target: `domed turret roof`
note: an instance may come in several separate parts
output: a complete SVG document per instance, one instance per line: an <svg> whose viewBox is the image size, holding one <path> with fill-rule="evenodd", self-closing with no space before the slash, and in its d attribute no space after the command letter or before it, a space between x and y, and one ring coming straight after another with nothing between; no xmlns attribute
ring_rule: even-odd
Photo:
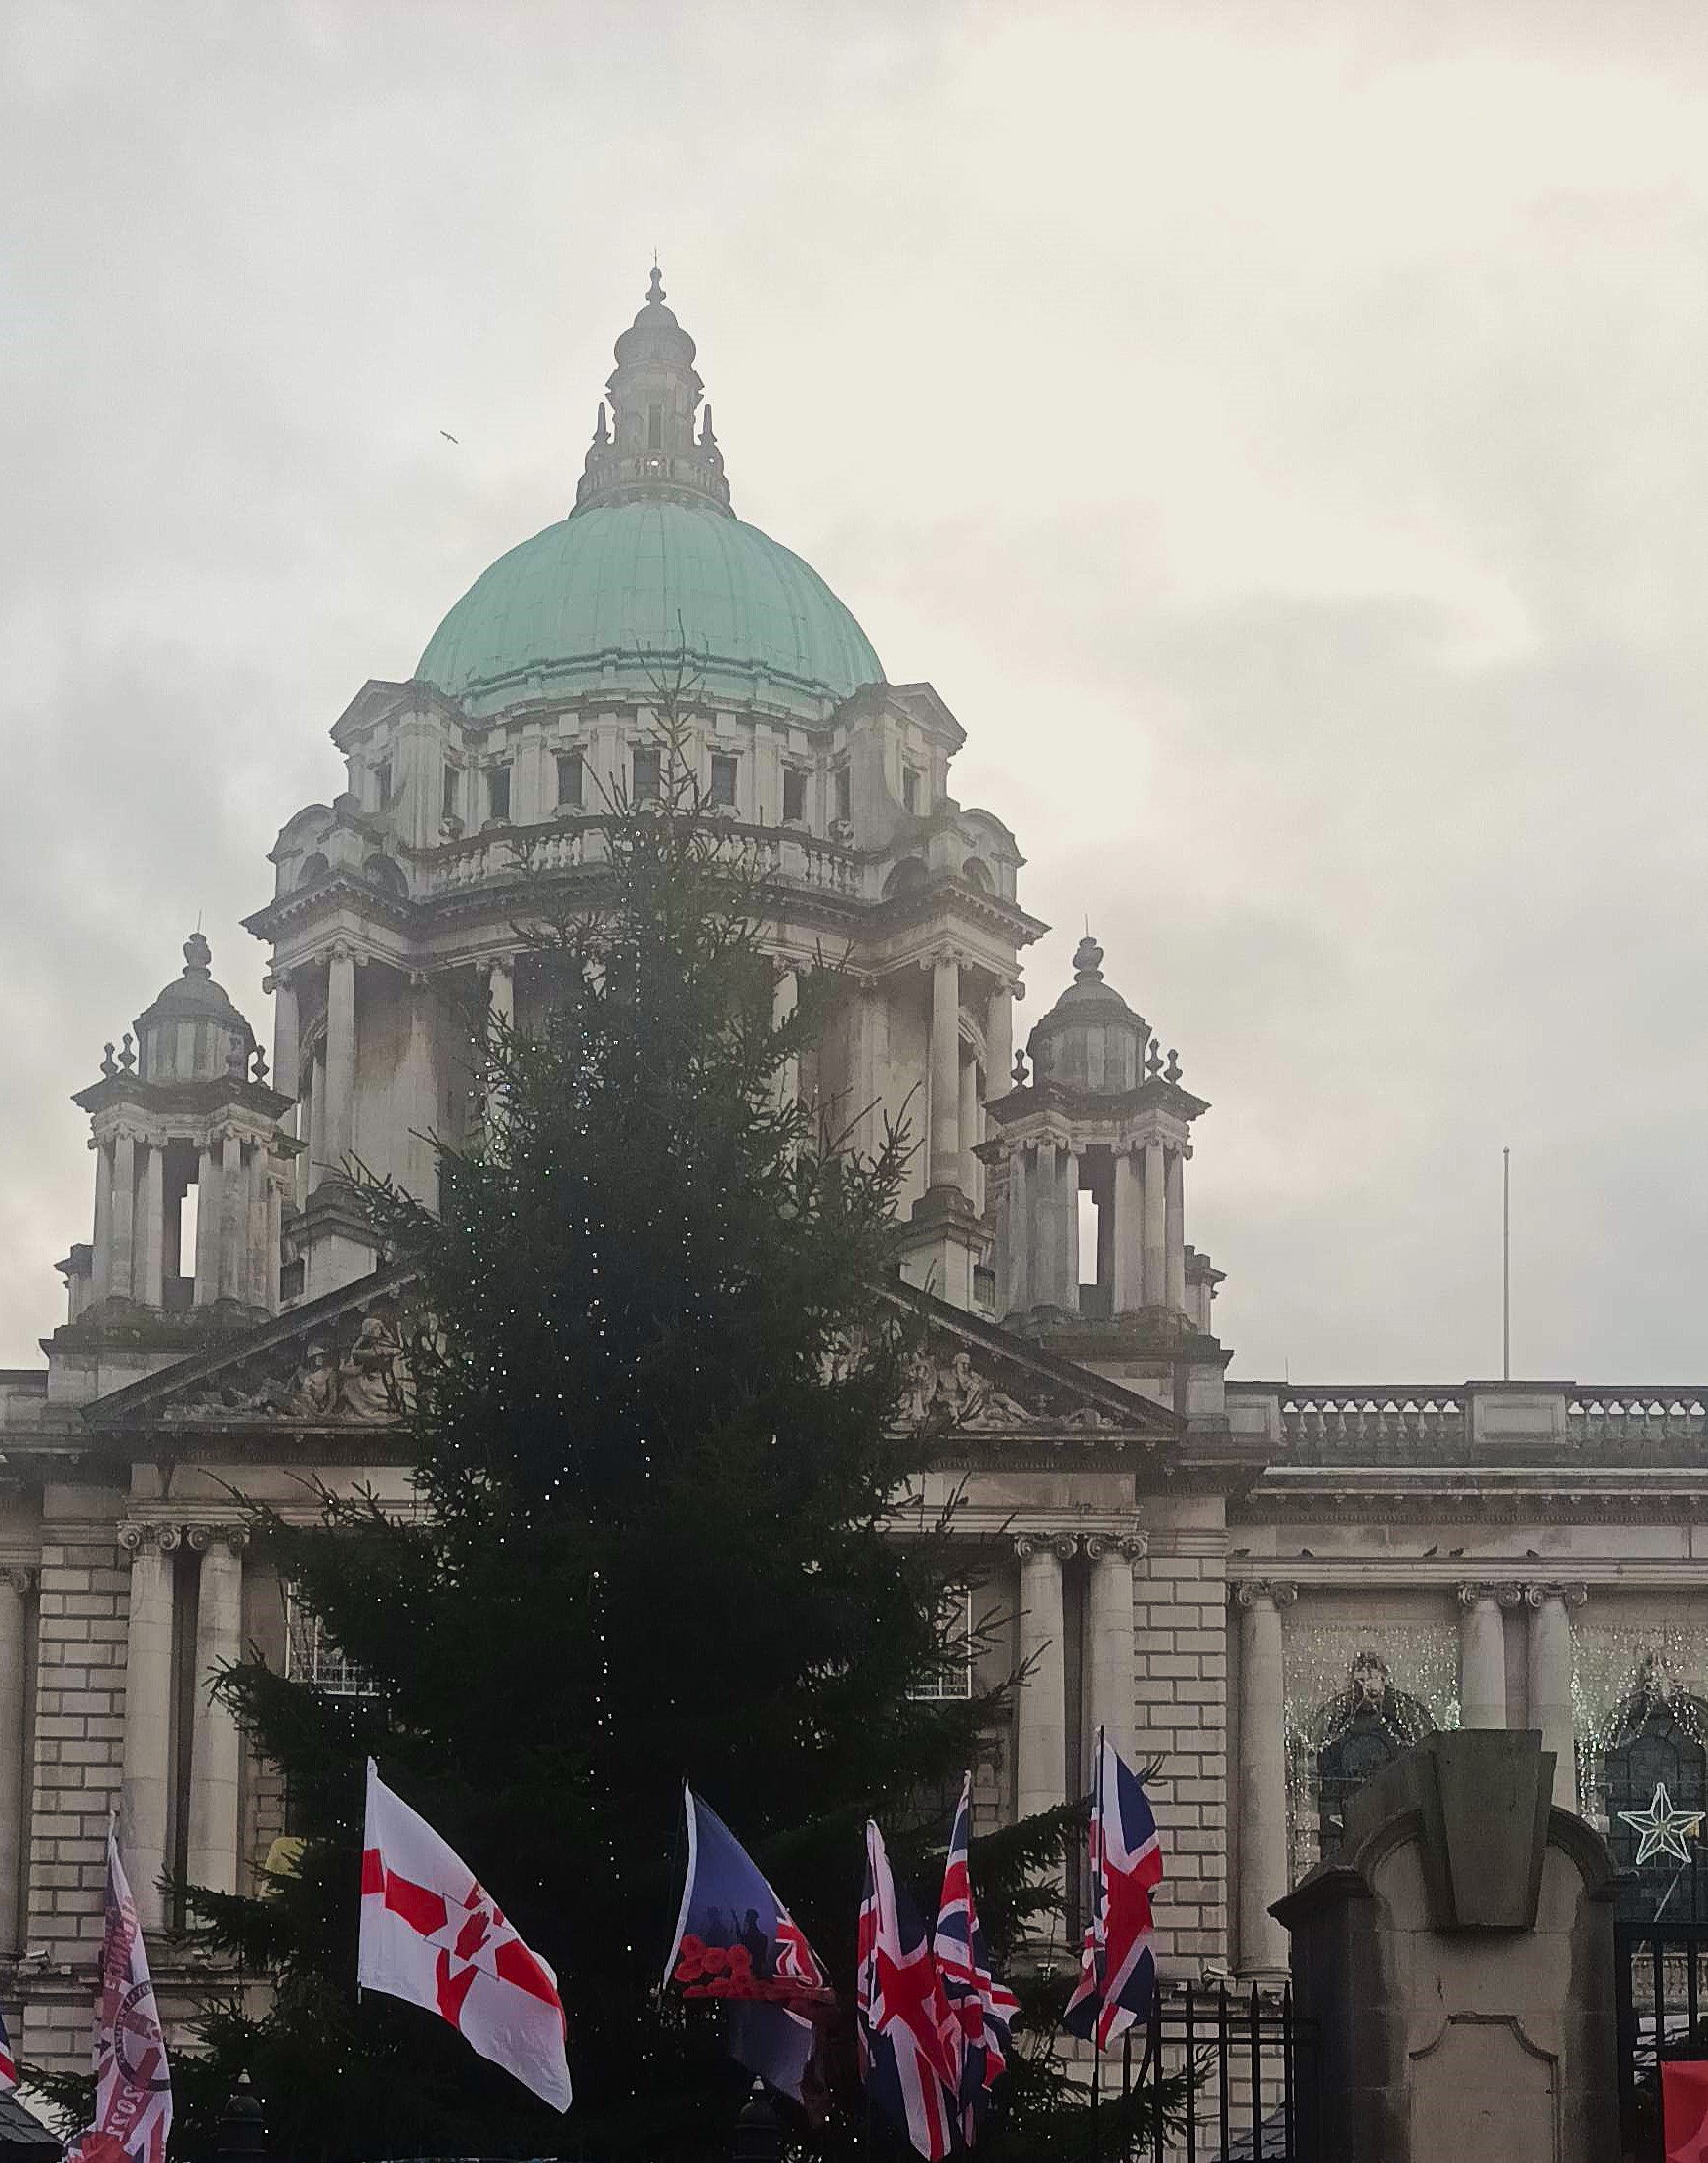
<svg viewBox="0 0 1708 2163"><path fill-rule="evenodd" d="M1087 934L1074 954L1075 978L1034 1027L1027 1044L1037 1081L1050 1081L1104 1095L1119 1095L1138 1088L1145 1077L1145 1056L1151 1034L1148 1024L1102 976L1103 948Z"/></svg>
<svg viewBox="0 0 1708 2163"><path fill-rule="evenodd" d="M646 303L615 344L616 368L607 386L611 422L603 403L572 514L503 555L453 607L427 645L415 674L480 715L520 702L609 688L644 698L658 673L684 661L696 677L695 697L819 720L860 686L883 681L883 666L854 617L803 559L734 516L708 407L695 434L703 388L694 367L696 346L668 307L656 268Z"/></svg>
<svg viewBox="0 0 1708 2163"><path fill-rule="evenodd" d="M243 1072L257 1041L248 1021L211 976L211 948L199 930L184 942L185 968L137 1019L138 1079L146 1081L216 1078L232 1070L234 1056L241 1052Z"/></svg>

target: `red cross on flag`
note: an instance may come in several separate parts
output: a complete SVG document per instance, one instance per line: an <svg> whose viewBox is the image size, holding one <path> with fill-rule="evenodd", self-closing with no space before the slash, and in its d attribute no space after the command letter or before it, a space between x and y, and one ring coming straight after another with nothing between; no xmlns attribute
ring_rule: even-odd
<svg viewBox="0 0 1708 2163"><path fill-rule="evenodd" d="M368 1761L357 1982L437 2013L458 2029L476 2052L502 2066L557 2110L567 2110L572 2092L565 2055L563 2015L553 1970L527 1946L467 1866L429 1825L382 1782L372 1760Z"/></svg>
<svg viewBox="0 0 1708 2163"><path fill-rule="evenodd" d="M1663 2060L1659 2067L1663 2107L1663 2135L1666 2163L1708 2163L1708 2062L1697 2060Z"/></svg>

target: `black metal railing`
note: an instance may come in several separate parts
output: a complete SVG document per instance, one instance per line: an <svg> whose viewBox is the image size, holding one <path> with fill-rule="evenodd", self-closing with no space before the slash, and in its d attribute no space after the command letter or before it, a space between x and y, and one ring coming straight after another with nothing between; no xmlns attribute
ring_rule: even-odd
<svg viewBox="0 0 1708 2163"><path fill-rule="evenodd" d="M1290 1987L1268 1995L1257 1987L1187 1985L1159 1992L1148 2027L1132 2030L1123 2040L1119 2084L1122 2097L1150 2097L1149 2132L1130 2155L1137 2163L1319 2163L1309 2136L1315 2115L1309 2106L1317 2071L1314 2025L1295 2013Z"/></svg>
<svg viewBox="0 0 1708 2163"><path fill-rule="evenodd" d="M1617 1930L1614 1983L1618 2040L1622 2146L1629 2163L1664 2163L1659 2067L1662 2060L1708 2059L1708 2036L1703 2017L1708 2012L1708 1922L1622 1923Z"/></svg>

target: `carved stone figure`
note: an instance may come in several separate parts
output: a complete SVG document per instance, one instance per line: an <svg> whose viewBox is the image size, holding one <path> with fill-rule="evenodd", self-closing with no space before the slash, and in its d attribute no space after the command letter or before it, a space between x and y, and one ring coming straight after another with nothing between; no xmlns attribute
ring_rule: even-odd
<svg viewBox="0 0 1708 2163"><path fill-rule="evenodd" d="M322 1421L333 1417L339 1390L339 1370L331 1350L325 1341L316 1339L308 1346L304 1364L295 1378L284 1407L285 1415L290 1418Z"/></svg>
<svg viewBox="0 0 1708 2163"><path fill-rule="evenodd" d="M394 1333L378 1314L369 1314L363 1319L354 1345L340 1366L335 1409L344 1416L367 1422L393 1418L399 1406L396 1373L400 1348Z"/></svg>

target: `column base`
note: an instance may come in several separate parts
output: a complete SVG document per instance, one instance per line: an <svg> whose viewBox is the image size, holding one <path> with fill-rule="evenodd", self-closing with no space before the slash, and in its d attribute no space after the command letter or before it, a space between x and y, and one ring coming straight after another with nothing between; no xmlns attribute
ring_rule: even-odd
<svg viewBox="0 0 1708 2163"><path fill-rule="evenodd" d="M900 1272L905 1282L927 1290L956 1309L989 1314L994 1310L994 1275L987 1268L992 1236L974 1207L957 1186L933 1186L914 1203L909 1223L902 1228L899 1241Z"/></svg>

